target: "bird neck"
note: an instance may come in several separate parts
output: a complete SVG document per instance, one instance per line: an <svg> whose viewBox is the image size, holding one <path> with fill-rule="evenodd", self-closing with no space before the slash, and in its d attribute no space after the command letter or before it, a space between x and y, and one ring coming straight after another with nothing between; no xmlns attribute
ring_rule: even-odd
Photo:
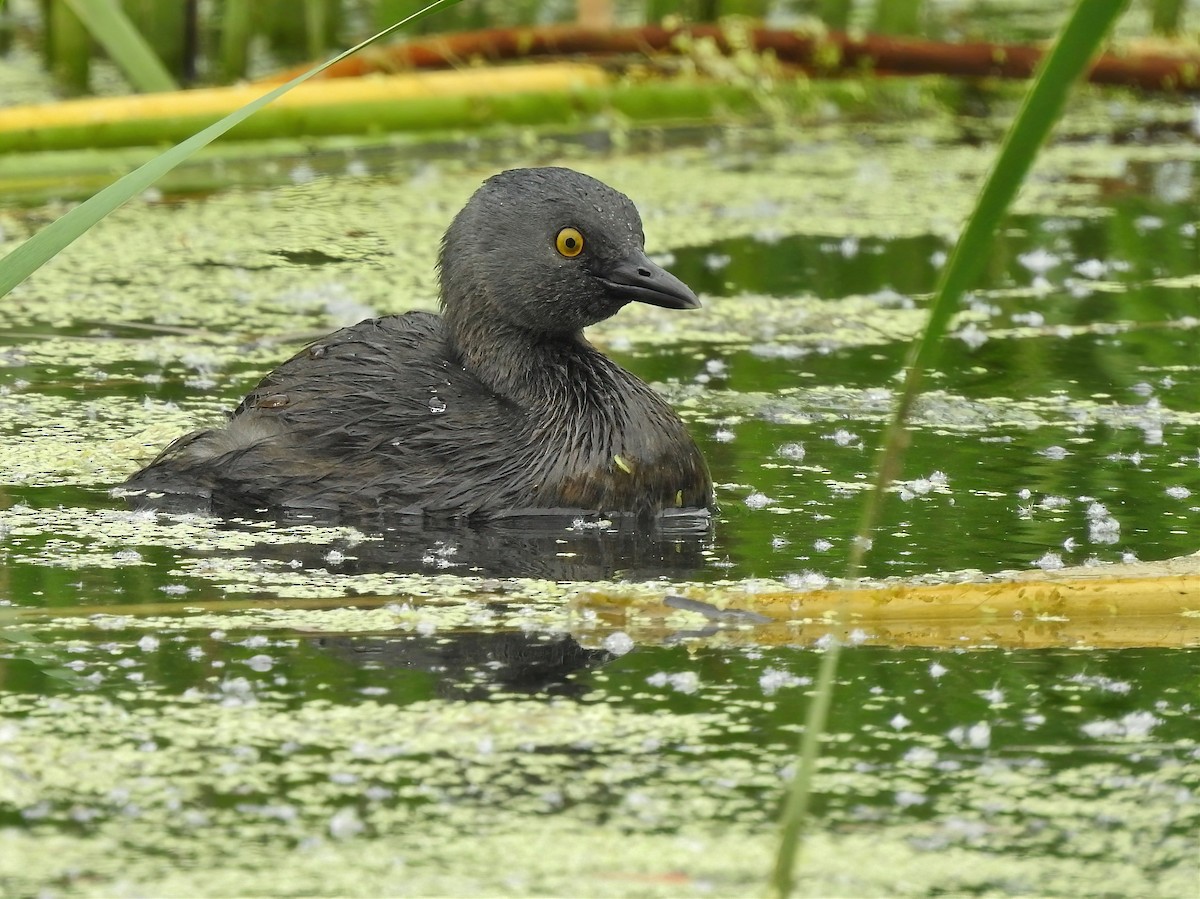
<svg viewBox="0 0 1200 899"><path fill-rule="evenodd" d="M449 334L465 368L496 394L528 407L548 402L561 403L565 396L578 395L578 387L607 371L612 364L583 337L582 332L540 333L480 316L447 314L446 318ZM573 381L575 389L569 388Z"/></svg>

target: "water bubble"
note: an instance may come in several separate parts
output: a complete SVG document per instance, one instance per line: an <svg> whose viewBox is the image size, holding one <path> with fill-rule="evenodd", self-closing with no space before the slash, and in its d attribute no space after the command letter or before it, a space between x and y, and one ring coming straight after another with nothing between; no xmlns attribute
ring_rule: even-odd
<svg viewBox="0 0 1200 899"><path fill-rule="evenodd" d="M802 443L788 443L778 447L776 452L780 457L798 462L804 460L806 452Z"/></svg>
<svg viewBox="0 0 1200 899"><path fill-rule="evenodd" d="M329 821L329 831L332 838L340 840L349 839L361 833L365 826L354 808L343 808L334 814Z"/></svg>
<svg viewBox="0 0 1200 899"><path fill-rule="evenodd" d="M936 763L938 757L936 752L928 747L924 746L915 746L908 750L903 757L903 761L907 764L920 767L929 767Z"/></svg>
<svg viewBox="0 0 1200 899"><path fill-rule="evenodd" d="M144 652L149 652L157 650L160 644L160 639L152 635L145 635L138 640L137 647Z"/></svg>
<svg viewBox="0 0 1200 899"><path fill-rule="evenodd" d="M661 687L669 685L678 692L689 694L697 692L700 686L700 680L698 674L692 671L684 671L680 672L658 672L649 676L646 681L652 686Z"/></svg>
<svg viewBox="0 0 1200 899"><path fill-rule="evenodd" d="M298 185L308 183L316 179L317 173L314 168L306 163L299 163L292 168L289 174L290 178L293 183Z"/></svg>
<svg viewBox="0 0 1200 899"><path fill-rule="evenodd" d="M835 635L827 633L821 636L814 641L814 647L822 651L830 649L836 645L840 645Z"/></svg>
<svg viewBox="0 0 1200 899"><path fill-rule="evenodd" d="M1152 191L1157 198L1167 203L1174 204L1182 203L1189 200L1193 193L1193 165L1190 160L1165 161L1155 167L1152 182Z"/></svg>
<svg viewBox="0 0 1200 899"><path fill-rule="evenodd" d="M1139 739L1145 738L1154 727L1161 723L1161 719L1148 712L1132 712L1117 720L1100 719L1083 725L1081 729L1084 734L1095 739L1114 738Z"/></svg>
<svg viewBox="0 0 1200 899"><path fill-rule="evenodd" d="M1120 694L1129 694L1132 690L1132 684L1127 681L1120 681L1100 675L1088 675L1080 673L1070 676L1068 680L1086 687L1099 689L1104 692L1110 692Z"/></svg>
<svg viewBox="0 0 1200 899"><path fill-rule="evenodd" d="M1110 515L1106 506L1098 502L1092 502L1085 511L1085 515L1088 520L1089 534L1089 542L1104 544L1113 544L1119 539L1120 525L1116 519Z"/></svg>
<svg viewBox="0 0 1200 899"><path fill-rule="evenodd" d="M1050 571L1062 569L1064 567L1064 563L1060 555L1056 553L1047 551L1041 558L1032 563L1037 567L1045 571Z"/></svg>
<svg viewBox="0 0 1200 899"><path fill-rule="evenodd" d="M1101 278L1107 273L1108 267L1104 262L1098 259L1089 259L1078 264L1074 267L1074 271L1086 278L1094 280Z"/></svg>
<svg viewBox="0 0 1200 899"><path fill-rule="evenodd" d="M1043 275L1051 269L1059 265L1062 261L1060 257L1044 249L1039 248L1030 252L1018 255L1018 261L1022 266L1035 275Z"/></svg>
<svg viewBox="0 0 1200 899"><path fill-rule="evenodd" d="M990 725L986 722L979 722L967 728L961 726L953 728L948 735L950 739L958 745L965 748L984 749L990 745L991 731Z"/></svg>
<svg viewBox="0 0 1200 899"><path fill-rule="evenodd" d="M433 414L440 414L445 412L447 408L447 404L436 395L431 397L428 403L428 407Z"/></svg>
<svg viewBox="0 0 1200 899"><path fill-rule="evenodd" d="M952 335L966 344L970 349L975 350L987 342L989 338L985 331L979 328L975 322L970 322Z"/></svg>
<svg viewBox="0 0 1200 899"><path fill-rule="evenodd" d="M806 591L825 589L829 583L829 578L817 572L807 571L798 574L788 574L783 579L784 583L789 589Z"/></svg>
<svg viewBox="0 0 1200 899"><path fill-rule="evenodd" d="M1166 495L1172 498L1181 500L1190 497L1191 493L1190 489L1184 486L1178 485L1166 488L1165 491Z"/></svg>
<svg viewBox="0 0 1200 899"><path fill-rule="evenodd" d="M811 678L798 676L786 671L767 667L759 678L759 685L765 695L772 696L781 689L807 685L811 684Z"/></svg>
<svg viewBox="0 0 1200 899"><path fill-rule="evenodd" d="M603 641L603 645L606 650L616 656L621 656L631 651L634 647L634 642L630 636L622 631L617 631L607 636Z"/></svg>

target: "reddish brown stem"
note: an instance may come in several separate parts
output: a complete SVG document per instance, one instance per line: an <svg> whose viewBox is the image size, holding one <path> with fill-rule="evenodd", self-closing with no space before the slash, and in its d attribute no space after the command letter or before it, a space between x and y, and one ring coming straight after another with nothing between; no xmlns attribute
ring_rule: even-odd
<svg viewBox="0 0 1200 899"><path fill-rule="evenodd" d="M733 49L727 30L718 25L701 24L670 28L658 26L610 30L571 25L530 28L491 29L435 36L360 54L328 69L324 77L351 77L372 72L455 67L477 60L496 62L544 56L679 53L681 39L711 39L726 54ZM1044 53L1039 47L984 43L951 44L914 38L871 35L857 39L835 31L820 36L760 28L746 32L750 47L819 75L840 75L864 71L891 74L940 74L965 77L1028 78ZM1151 90L1200 91L1200 59L1193 57L1102 54L1090 70L1090 82ZM266 80L283 81L309 68L302 66Z"/></svg>

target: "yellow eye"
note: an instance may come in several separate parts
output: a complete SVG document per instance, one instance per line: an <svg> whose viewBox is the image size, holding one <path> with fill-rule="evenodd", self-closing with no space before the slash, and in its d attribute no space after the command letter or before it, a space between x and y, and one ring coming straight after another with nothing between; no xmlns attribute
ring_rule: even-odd
<svg viewBox="0 0 1200 899"><path fill-rule="evenodd" d="M583 235L576 229L571 227L561 229L556 238L556 249L563 257L574 258L582 252L584 244Z"/></svg>

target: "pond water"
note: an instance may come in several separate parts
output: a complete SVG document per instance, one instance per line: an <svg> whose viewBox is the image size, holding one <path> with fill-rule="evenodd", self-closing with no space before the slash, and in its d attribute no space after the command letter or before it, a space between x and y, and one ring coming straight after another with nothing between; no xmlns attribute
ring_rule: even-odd
<svg viewBox="0 0 1200 899"><path fill-rule="evenodd" d="M0 890L4 895L761 895L774 848L777 809L824 641L822 628L719 619L661 600L676 593L711 601L791 589L801 619L804 594L842 573L898 373L954 234L995 151L991 141L963 140L964 123L935 116L903 124L814 125L793 138L718 131L679 146L609 155L579 143L535 144L500 161L479 147L439 159L355 154L286 167L283 187L232 186L204 197L149 196L118 213L9 297L0 309ZM597 529L418 532L283 521L221 521L198 513L133 509L108 489L174 436L214 419L306 339L368 315L436 306L432 264L441 230L481 179L506 164L573 164L630 194L642 209L651 250L705 299L695 314L631 307L590 333L595 342L666 395L690 424L711 464L721 508L713 533L644 538ZM1130 106L1094 97L1036 169L941 353L911 427L912 446L866 563L870 577L959 582L1011 569L1125 565L1191 554L1200 499L1200 393L1196 146L1187 109ZM798 890L804 895L1194 895L1200 886L1200 629L1179 616L1125 647L1068 637L1025 648L965 622L930 640L857 630L843 658ZM62 208L0 210L6 251Z"/></svg>

